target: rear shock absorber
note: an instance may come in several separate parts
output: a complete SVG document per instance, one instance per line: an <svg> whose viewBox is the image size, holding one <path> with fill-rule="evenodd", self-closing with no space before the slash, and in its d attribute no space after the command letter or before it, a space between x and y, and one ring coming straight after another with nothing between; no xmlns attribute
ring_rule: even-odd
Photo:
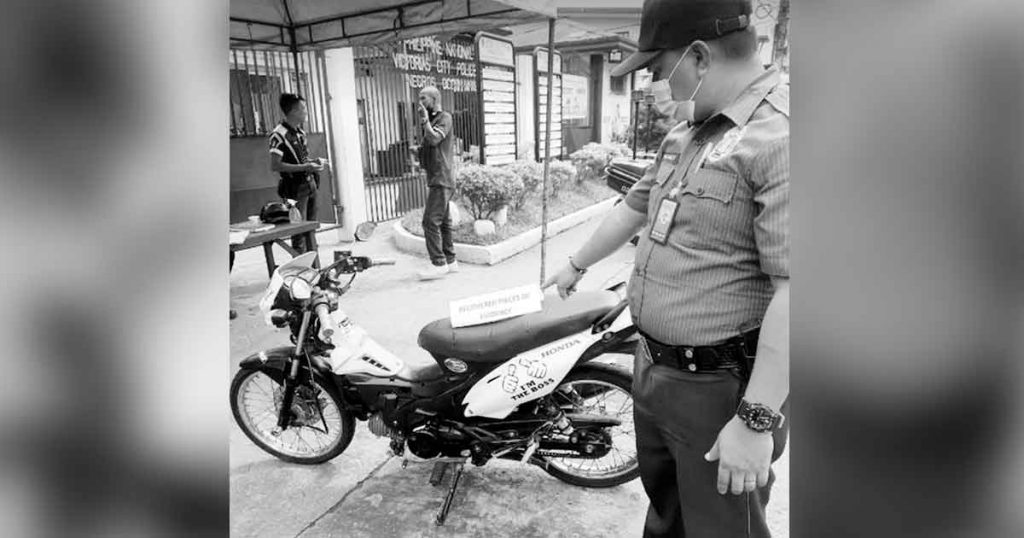
<svg viewBox="0 0 1024 538"><path fill-rule="evenodd" d="M548 410L554 416L551 420L557 430L561 433L568 435L572 434L574 431L570 421L564 412L557 404L551 403Z"/></svg>

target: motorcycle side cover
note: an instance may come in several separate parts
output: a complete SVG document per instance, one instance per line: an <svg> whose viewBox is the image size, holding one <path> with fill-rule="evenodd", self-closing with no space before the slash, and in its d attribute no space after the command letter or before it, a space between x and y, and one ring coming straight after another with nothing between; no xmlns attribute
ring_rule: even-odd
<svg viewBox="0 0 1024 538"><path fill-rule="evenodd" d="M594 334L590 331L584 331L520 354L499 365L471 388L464 400L466 407L465 414L468 418L477 416L498 419L506 418L519 405L551 394L575 365L582 354L592 345L602 340L603 333ZM606 332L615 332L631 325L630 311L627 307Z"/></svg>

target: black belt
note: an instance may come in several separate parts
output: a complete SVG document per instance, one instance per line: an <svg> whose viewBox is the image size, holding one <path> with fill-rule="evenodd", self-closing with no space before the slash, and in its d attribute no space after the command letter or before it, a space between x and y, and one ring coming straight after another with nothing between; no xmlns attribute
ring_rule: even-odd
<svg viewBox="0 0 1024 538"><path fill-rule="evenodd" d="M754 329L713 346L674 346L661 343L640 331L647 344L652 360L656 364L665 365L695 373L734 369L749 370L756 351L759 329Z"/></svg>

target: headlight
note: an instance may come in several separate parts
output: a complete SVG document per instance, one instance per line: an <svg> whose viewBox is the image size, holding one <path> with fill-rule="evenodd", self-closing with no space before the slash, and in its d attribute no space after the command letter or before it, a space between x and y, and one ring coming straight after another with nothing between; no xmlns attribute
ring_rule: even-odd
<svg viewBox="0 0 1024 538"><path fill-rule="evenodd" d="M307 281L301 278L294 277L287 283L291 297L296 300L305 300L311 298L312 294L312 285Z"/></svg>

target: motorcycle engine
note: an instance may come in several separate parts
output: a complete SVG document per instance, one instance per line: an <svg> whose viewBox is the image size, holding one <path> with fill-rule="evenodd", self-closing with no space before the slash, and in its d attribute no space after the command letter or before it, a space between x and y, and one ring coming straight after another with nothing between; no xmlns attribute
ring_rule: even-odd
<svg viewBox="0 0 1024 538"><path fill-rule="evenodd" d="M419 458L430 459L443 455L447 457L456 457L468 450L468 444L466 436L459 430L446 426L423 425L415 429L407 441L409 450Z"/></svg>
<svg viewBox="0 0 1024 538"><path fill-rule="evenodd" d="M377 412L370 416L367 424L370 431L377 437L388 437L392 436L392 430L386 423L381 412Z"/></svg>

